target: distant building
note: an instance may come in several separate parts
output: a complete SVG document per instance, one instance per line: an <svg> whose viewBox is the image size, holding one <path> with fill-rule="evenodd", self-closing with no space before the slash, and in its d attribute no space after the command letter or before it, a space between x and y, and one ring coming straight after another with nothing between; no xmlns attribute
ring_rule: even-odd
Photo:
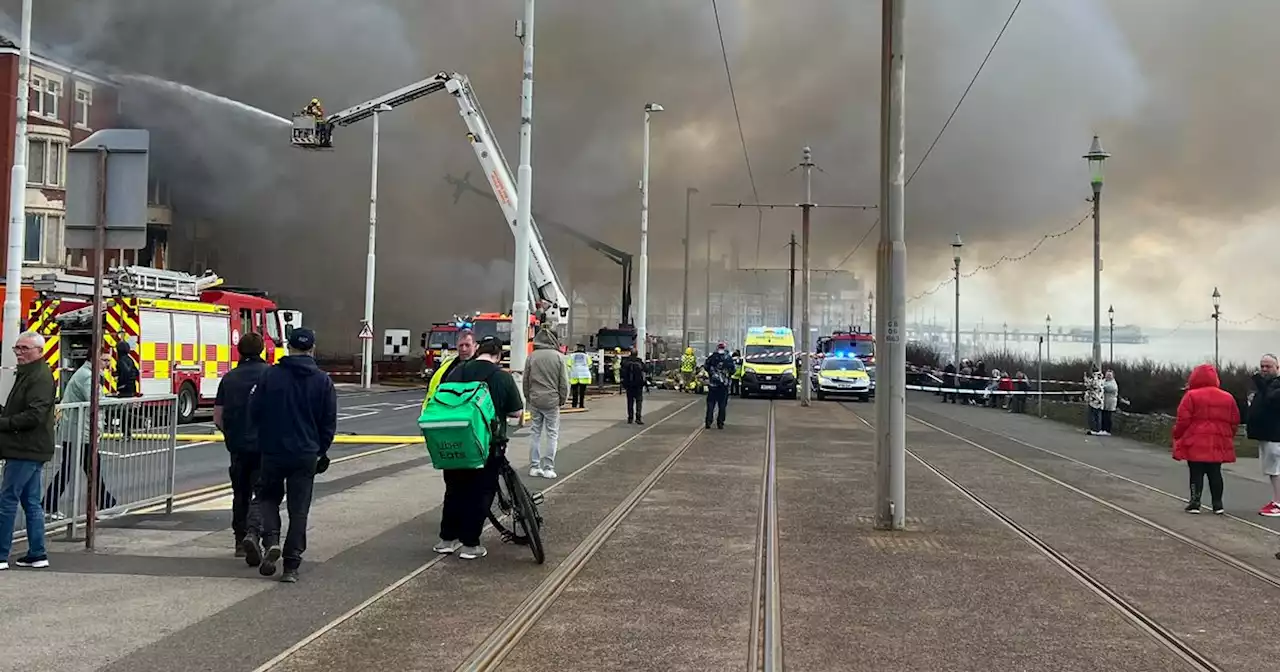
<svg viewBox="0 0 1280 672"><path fill-rule="evenodd" d="M118 124L119 106L118 86L107 78L40 54L41 49L33 49L29 98L26 206L26 228L24 238L24 275L38 275L57 270L91 274L92 251L65 248L65 211L68 147L87 138L94 131ZM173 220L165 189L153 180L150 199L147 246L140 250L107 250L105 257L107 265L143 265L166 268L168 232ZM0 183L0 256L7 266L10 187L16 130L15 108L12 103L0 105L0 161L4 175ZM0 35L0 101L14 101L17 95L19 51L13 41Z"/></svg>

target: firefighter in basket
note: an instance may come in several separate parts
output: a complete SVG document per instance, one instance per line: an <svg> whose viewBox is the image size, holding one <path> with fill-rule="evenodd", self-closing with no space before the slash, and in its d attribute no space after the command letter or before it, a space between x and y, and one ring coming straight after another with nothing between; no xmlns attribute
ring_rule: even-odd
<svg viewBox="0 0 1280 672"><path fill-rule="evenodd" d="M311 100L303 110L302 114L315 118L315 126L316 140L319 145L327 148L330 144L330 131L328 125L325 121L325 116L324 109L318 98L312 98Z"/></svg>

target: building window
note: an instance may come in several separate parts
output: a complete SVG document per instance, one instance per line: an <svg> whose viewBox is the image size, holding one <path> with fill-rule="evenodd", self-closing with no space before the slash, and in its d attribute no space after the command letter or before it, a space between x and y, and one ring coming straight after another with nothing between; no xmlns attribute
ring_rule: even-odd
<svg viewBox="0 0 1280 672"><path fill-rule="evenodd" d="M36 213L27 213L26 218L26 228L24 238L24 263L30 263L55 265L61 255L58 242L63 224L62 216L54 214Z"/></svg>
<svg viewBox="0 0 1280 672"><path fill-rule="evenodd" d="M63 90L63 85L61 80L42 75L33 74L30 81L31 96L32 100L31 111L39 116L56 121L60 119L59 109Z"/></svg>
<svg viewBox="0 0 1280 672"><path fill-rule="evenodd" d="M93 89L77 84L74 111L74 124L78 127L86 130L90 128L90 109L92 105Z"/></svg>
<svg viewBox="0 0 1280 672"><path fill-rule="evenodd" d="M64 167L67 148L67 143L55 140L40 138L33 138L28 140L28 184L33 186L62 187L64 183Z"/></svg>

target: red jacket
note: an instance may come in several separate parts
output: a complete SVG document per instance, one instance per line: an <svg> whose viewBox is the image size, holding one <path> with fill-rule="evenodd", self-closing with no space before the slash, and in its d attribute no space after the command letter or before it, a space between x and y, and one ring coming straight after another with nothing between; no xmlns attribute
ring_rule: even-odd
<svg viewBox="0 0 1280 672"><path fill-rule="evenodd" d="M1188 380L1188 388L1179 405L1173 433L1173 459L1217 463L1235 462L1234 438L1240 418L1237 402L1230 394L1219 387L1220 381L1215 368L1209 364L1203 364L1194 369Z"/></svg>
<svg viewBox="0 0 1280 672"><path fill-rule="evenodd" d="M1014 391L1014 384L1012 378L1007 375L1003 375L999 382L998 390L1005 392L1010 392Z"/></svg>

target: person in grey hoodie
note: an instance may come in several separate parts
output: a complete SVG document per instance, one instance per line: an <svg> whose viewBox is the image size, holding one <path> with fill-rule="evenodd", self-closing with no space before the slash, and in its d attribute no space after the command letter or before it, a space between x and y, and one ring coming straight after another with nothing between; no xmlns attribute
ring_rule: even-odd
<svg viewBox="0 0 1280 672"><path fill-rule="evenodd" d="M555 333L548 329L540 329L533 339L533 351L526 360L523 382L523 391L526 406L531 414L530 463L530 476L552 479L557 477L554 466L559 430L560 408L565 402L569 393L568 371Z"/></svg>

